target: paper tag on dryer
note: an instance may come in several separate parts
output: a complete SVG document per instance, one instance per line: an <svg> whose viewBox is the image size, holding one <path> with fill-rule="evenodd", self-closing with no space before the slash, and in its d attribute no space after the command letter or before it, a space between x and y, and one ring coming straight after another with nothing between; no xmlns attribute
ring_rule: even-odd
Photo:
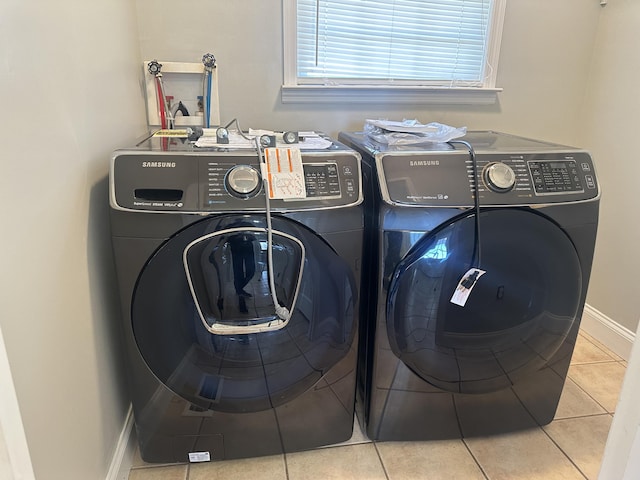
<svg viewBox="0 0 640 480"><path fill-rule="evenodd" d="M468 298L476 284L478 280L486 271L475 268L470 268L463 276L459 282L454 292L450 302L460 306L464 307Z"/></svg>
<svg viewBox="0 0 640 480"><path fill-rule="evenodd" d="M211 460L210 453L211 452L205 451L201 452L189 452L188 454L189 462L192 463L204 462L208 462Z"/></svg>
<svg viewBox="0 0 640 480"><path fill-rule="evenodd" d="M267 171L262 173L268 179L269 190L268 194L270 199L283 199L306 198L306 193L304 172L302 162L301 153L298 148L267 148L265 151L265 165L262 167Z"/></svg>

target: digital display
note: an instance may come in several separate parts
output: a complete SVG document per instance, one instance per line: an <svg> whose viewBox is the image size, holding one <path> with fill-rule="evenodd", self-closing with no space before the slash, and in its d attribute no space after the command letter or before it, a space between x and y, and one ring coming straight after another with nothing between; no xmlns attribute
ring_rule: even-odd
<svg viewBox="0 0 640 480"><path fill-rule="evenodd" d="M567 167L566 162L550 162L548 163L551 169L566 169Z"/></svg>

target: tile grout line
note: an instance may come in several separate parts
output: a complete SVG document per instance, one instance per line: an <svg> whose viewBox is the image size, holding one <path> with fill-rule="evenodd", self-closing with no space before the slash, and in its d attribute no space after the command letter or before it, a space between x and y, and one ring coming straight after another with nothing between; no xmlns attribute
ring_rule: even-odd
<svg viewBox="0 0 640 480"><path fill-rule="evenodd" d="M625 360L618 360L611 358L612 359L581 362L572 362L571 361L570 366L595 365L599 365L607 363L621 363Z"/></svg>
<svg viewBox="0 0 640 480"><path fill-rule="evenodd" d="M467 440L463 437L461 440L467 451L471 456L474 461L480 470L480 471L486 480L490 480L488 474L482 466L479 461L473 453L466 441Z"/></svg>
<svg viewBox="0 0 640 480"><path fill-rule="evenodd" d="M549 425L554 422L561 422L559 421L578 419L595 417L608 415L613 416L613 414L605 410L604 412L598 413L593 413L574 416L568 417L563 417L555 418L548 424L544 425L543 427L547 425Z"/></svg>
<svg viewBox="0 0 640 480"><path fill-rule="evenodd" d="M285 480L290 480L288 468L288 463L287 456L286 452L283 452L283 458L285 470Z"/></svg>
<svg viewBox="0 0 640 480"><path fill-rule="evenodd" d="M579 333L583 339L596 348L611 358L616 361L624 360L624 359L593 338L585 336L584 334Z"/></svg>
<svg viewBox="0 0 640 480"><path fill-rule="evenodd" d="M578 471L584 478L586 480L590 480L582 470L578 466L573 460L559 445L543 427L539 427L543 432L550 440L556 447L569 461Z"/></svg>
<svg viewBox="0 0 640 480"><path fill-rule="evenodd" d="M612 413L604 406L599 402L584 388L573 378L571 377L567 374L567 377L571 379L574 384L584 393L592 400L601 408L607 413L614 414L615 414L615 409Z"/></svg>
<svg viewBox="0 0 640 480"><path fill-rule="evenodd" d="M370 442L373 444L375 450L383 470L384 475L387 480L391 480L388 473L381 455L379 450L377 446L377 442L375 441Z"/></svg>

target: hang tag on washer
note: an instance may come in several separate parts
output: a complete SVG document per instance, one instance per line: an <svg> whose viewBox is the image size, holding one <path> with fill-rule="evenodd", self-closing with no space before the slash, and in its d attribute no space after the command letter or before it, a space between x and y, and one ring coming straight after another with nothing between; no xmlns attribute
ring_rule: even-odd
<svg viewBox="0 0 640 480"><path fill-rule="evenodd" d="M452 303L464 307L468 298L480 277L487 272L476 268L471 268L463 275L456 288L450 301Z"/></svg>
<svg viewBox="0 0 640 480"><path fill-rule="evenodd" d="M296 148L267 148L265 151L265 162L266 176L269 186L269 199L285 199L306 198L305 180L300 149Z"/></svg>

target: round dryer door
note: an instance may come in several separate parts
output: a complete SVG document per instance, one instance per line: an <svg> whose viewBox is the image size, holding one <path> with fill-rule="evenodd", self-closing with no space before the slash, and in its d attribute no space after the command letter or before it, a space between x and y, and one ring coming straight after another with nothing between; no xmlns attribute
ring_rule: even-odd
<svg viewBox="0 0 640 480"><path fill-rule="evenodd" d="M474 280L465 282L466 302L453 297L472 264L475 240L475 214L466 215L456 218L424 236L397 266L389 287L387 307L387 332L392 350L412 371L431 384L451 392L478 393L498 390L512 385L525 375L544 366L562 344L575 322L581 299L582 275L578 256L572 242L560 227L545 217L530 210L510 208L489 210L481 212L480 269L486 271Z"/></svg>
<svg viewBox="0 0 640 480"><path fill-rule="evenodd" d="M354 320L355 293L353 276L345 261L321 238L299 223L282 217L273 217L271 260L276 299L279 305L292 312L290 318L280 318L276 312L269 279L268 239L263 215L221 215L190 225L165 242L149 259L139 277L132 300L132 328L139 351L148 366L158 379L178 395L201 408L227 412L247 412L265 410L285 403L312 387L330 368L347 355L353 343L356 324Z"/></svg>

